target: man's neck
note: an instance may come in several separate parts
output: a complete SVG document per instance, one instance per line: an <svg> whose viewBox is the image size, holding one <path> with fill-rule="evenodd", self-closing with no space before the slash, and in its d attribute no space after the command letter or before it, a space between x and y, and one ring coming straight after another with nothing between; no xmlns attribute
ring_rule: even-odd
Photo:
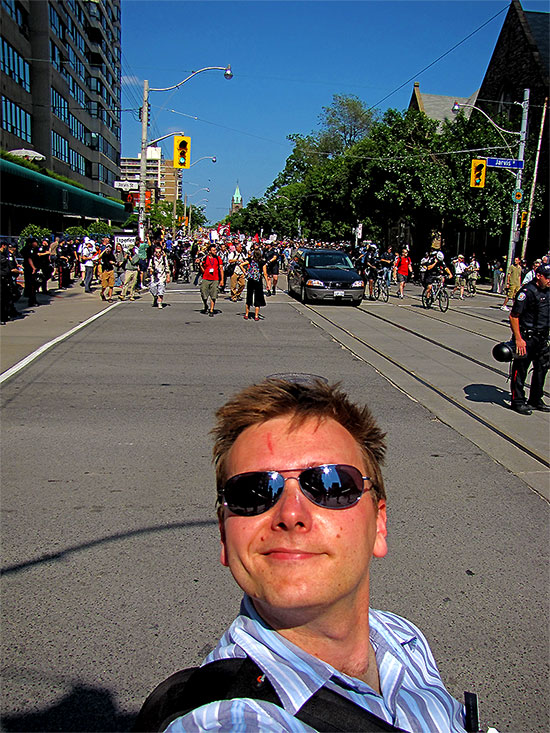
<svg viewBox="0 0 550 733"><path fill-rule="evenodd" d="M379 693L380 691L378 673L375 654L369 639L369 609L368 601L359 608L349 609L334 609L328 613L316 614L302 609L279 612L279 610L267 609L259 602L253 601L256 611L270 626L286 639L311 655L329 664L336 669L350 676L363 680Z"/></svg>

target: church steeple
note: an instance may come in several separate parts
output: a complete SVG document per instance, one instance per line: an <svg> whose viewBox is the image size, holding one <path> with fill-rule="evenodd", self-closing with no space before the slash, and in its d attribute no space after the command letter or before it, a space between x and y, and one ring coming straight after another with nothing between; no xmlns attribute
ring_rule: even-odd
<svg viewBox="0 0 550 733"><path fill-rule="evenodd" d="M239 187L238 181L237 180L236 188L232 198L230 212L228 213L232 214L234 213L243 207L242 198Z"/></svg>

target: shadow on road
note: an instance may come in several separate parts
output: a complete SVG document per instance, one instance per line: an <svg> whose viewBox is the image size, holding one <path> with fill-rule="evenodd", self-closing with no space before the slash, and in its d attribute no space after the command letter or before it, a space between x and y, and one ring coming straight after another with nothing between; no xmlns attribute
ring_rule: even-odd
<svg viewBox="0 0 550 733"><path fill-rule="evenodd" d="M47 562L65 560L71 555L97 546L119 541L134 537L179 529L213 526L217 526L217 519L211 519L207 520L203 520L173 523L142 528L107 536L85 543L67 548L54 553L47 553L39 557L15 564L6 566L0 569L0 575L7 575L16 573Z"/></svg>
<svg viewBox="0 0 550 733"><path fill-rule="evenodd" d="M97 731L110 732L126 731L130 730L136 715L120 712L117 708L111 692L107 689L85 685L75 685L70 693L52 706L37 711L3 716L1 720L2 731L40 731L46 733L53 731L71 731L78 733Z"/></svg>
<svg viewBox="0 0 550 733"><path fill-rule="evenodd" d="M490 403L506 407L510 407L510 392L494 385L478 384L472 384L464 387L465 396L467 400L480 403Z"/></svg>

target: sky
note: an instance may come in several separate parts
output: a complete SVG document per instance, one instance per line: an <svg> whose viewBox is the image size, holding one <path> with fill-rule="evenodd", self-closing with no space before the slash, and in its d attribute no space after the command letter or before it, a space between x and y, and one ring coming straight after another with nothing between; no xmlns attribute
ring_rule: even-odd
<svg viewBox="0 0 550 733"><path fill-rule="evenodd" d="M122 0L122 156L138 157L142 130L137 111L142 103L144 78L152 89L172 86L203 67L231 65L234 77L227 81L220 70L202 72L174 91L150 93L151 117L149 140L171 133L191 135L191 162L205 156L216 156L216 163L204 159L184 172L184 189L191 202L203 206L210 222L215 223L227 215L237 183L245 205L253 197L260 198L283 168L293 146L286 136L295 133L308 134L319 130L319 115L336 94L353 95L382 112L389 108L407 109L415 80L423 93L468 97L481 85L510 3L500 0L359 0L353 1L193 0ZM523 0L524 10L549 12L549 1ZM171 139L160 144L167 159L174 157Z"/></svg>

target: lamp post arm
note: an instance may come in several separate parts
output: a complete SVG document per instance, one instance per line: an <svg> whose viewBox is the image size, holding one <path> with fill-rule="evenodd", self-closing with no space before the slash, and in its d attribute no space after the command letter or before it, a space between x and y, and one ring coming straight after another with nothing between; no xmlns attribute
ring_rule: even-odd
<svg viewBox="0 0 550 733"><path fill-rule="evenodd" d="M212 66L203 68L193 72L187 77L175 85L164 88L151 88L150 91L169 91L178 88L195 76L200 73L210 70L220 70L225 72L226 78L231 78L232 74L230 65L225 67L217 66Z"/></svg>
<svg viewBox="0 0 550 733"><path fill-rule="evenodd" d="M518 136L522 135L520 131L513 131L507 130L503 128L493 121L491 117L482 109L474 105L460 105L463 106L469 106L483 114L494 127L500 132L509 134L513 134Z"/></svg>
<svg viewBox="0 0 550 733"><path fill-rule="evenodd" d="M184 135L184 131L179 131L181 132L173 132L147 142L147 147L151 146L160 141L173 136L176 135Z"/></svg>
<svg viewBox="0 0 550 733"><path fill-rule="evenodd" d="M203 160L210 159L214 164L216 161L216 157L214 156L204 156L202 157L190 164L190 168L197 164L199 162Z"/></svg>

